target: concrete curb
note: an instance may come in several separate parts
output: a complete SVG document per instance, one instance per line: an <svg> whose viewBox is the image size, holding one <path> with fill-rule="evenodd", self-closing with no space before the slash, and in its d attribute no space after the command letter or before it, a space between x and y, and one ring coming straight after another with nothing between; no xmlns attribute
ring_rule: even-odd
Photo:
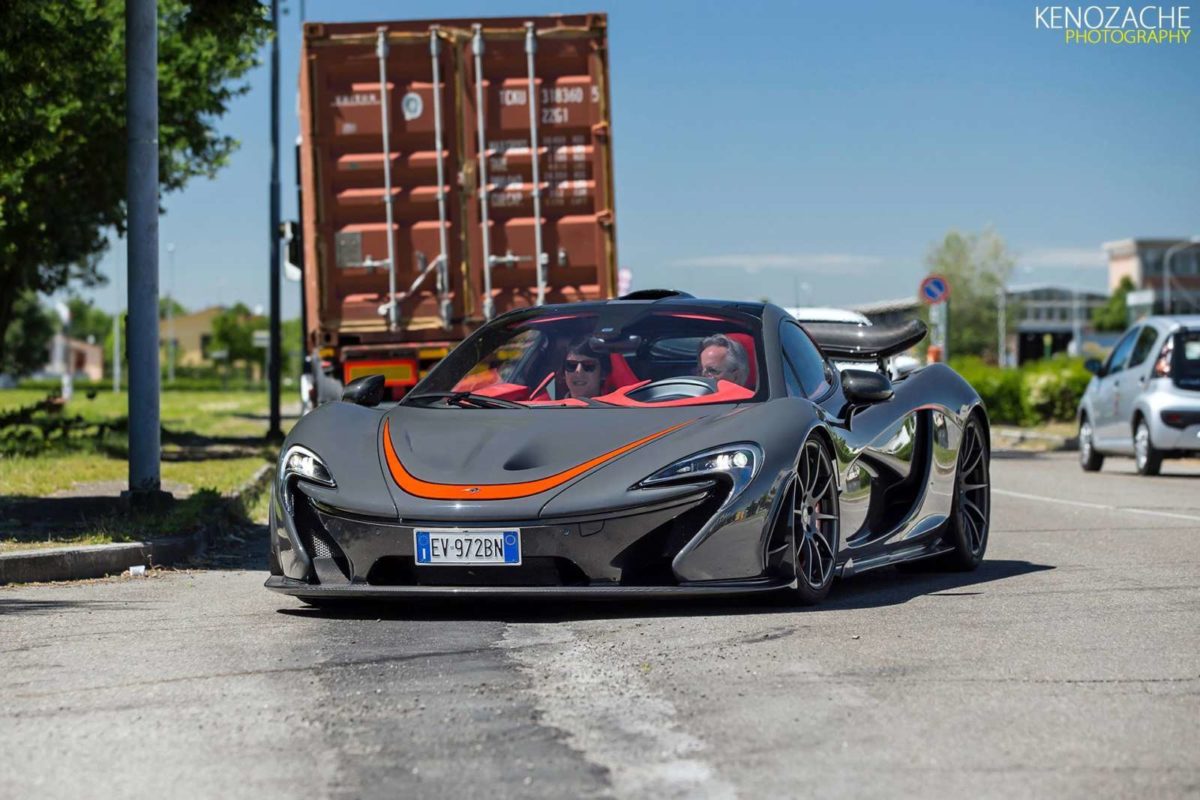
<svg viewBox="0 0 1200 800"><path fill-rule="evenodd" d="M203 530L188 536L163 538L148 541L40 549L0 554L0 584L58 581L97 578L122 572L130 567L139 565L170 566L204 552L208 542L208 531ZM244 515L268 488L274 471L271 464L263 464L248 480L225 496L233 511Z"/></svg>
<svg viewBox="0 0 1200 800"><path fill-rule="evenodd" d="M1076 451L1078 447L1078 440L1076 436L1066 436L1051 434L1019 427L995 425L992 429L993 448L1008 447L1021 444L1033 444L1040 445L1044 451L1050 452L1067 451Z"/></svg>

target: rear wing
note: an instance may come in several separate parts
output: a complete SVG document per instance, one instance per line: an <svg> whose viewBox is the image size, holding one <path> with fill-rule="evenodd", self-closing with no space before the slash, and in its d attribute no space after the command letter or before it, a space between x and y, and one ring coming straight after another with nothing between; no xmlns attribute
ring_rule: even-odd
<svg viewBox="0 0 1200 800"><path fill-rule="evenodd" d="M911 320L903 324L880 326L852 325L841 323L810 322L801 324L818 345L826 357L834 359L857 360L880 360L904 352L924 339L927 333L927 326L919 320Z"/></svg>

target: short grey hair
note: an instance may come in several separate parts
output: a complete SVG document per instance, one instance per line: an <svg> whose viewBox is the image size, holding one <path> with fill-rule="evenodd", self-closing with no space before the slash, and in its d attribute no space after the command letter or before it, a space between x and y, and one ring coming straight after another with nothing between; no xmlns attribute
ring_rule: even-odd
<svg viewBox="0 0 1200 800"><path fill-rule="evenodd" d="M721 347L727 349L726 366L732 359L732 371L740 376L740 383L745 384L749 378L749 360L747 352L743 345L737 341L723 334L715 334L702 339L697 356L710 347Z"/></svg>

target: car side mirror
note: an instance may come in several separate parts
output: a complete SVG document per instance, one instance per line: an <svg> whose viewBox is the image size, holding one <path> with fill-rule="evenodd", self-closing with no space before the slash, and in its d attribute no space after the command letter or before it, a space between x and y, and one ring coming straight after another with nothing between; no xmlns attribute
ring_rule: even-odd
<svg viewBox="0 0 1200 800"><path fill-rule="evenodd" d="M867 370L848 369L841 372L841 377L843 392L849 402L869 404L886 401L894 396L894 390L891 382L887 376L881 373Z"/></svg>
<svg viewBox="0 0 1200 800"><path fill-rule="evenodd" d="M378 374L374 374L355 379L344 387L341 397L342 401L369 407L377 406L382 400L385 390L385 376Z"/></svg>
<svg viewBox="0 0 1200 800"><path fill-rule="evenodd" d="M1091 358L1084 361L1084 368L1095 375L1102 376L1103 370L1103 364L1099 359Z"/></svg>

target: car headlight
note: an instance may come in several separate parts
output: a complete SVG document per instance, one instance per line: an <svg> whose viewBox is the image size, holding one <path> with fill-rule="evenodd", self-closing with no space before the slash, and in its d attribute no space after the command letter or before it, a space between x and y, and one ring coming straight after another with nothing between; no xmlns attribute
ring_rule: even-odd
<svg viewBox="0 0 1200 800"><path fill-rule="evenodd" d="M689 456L657 472L641 481L638 487L650 487L662 484L691 480L701 477L725 477L732 485L728 500L735 498L755 476L762 462L762 451L758 446L750 443L738 443L724 446Z"/></svg>
<svg viewBox="0 0 1200 800"><path fill-rule="evenodd" d="M287 490L287 481L293 476L329 487L337 486L328 468L317 454L302 446L294 445L289 447L280 460L278 478L281 498L290 511L290 502Z"/></svg>

